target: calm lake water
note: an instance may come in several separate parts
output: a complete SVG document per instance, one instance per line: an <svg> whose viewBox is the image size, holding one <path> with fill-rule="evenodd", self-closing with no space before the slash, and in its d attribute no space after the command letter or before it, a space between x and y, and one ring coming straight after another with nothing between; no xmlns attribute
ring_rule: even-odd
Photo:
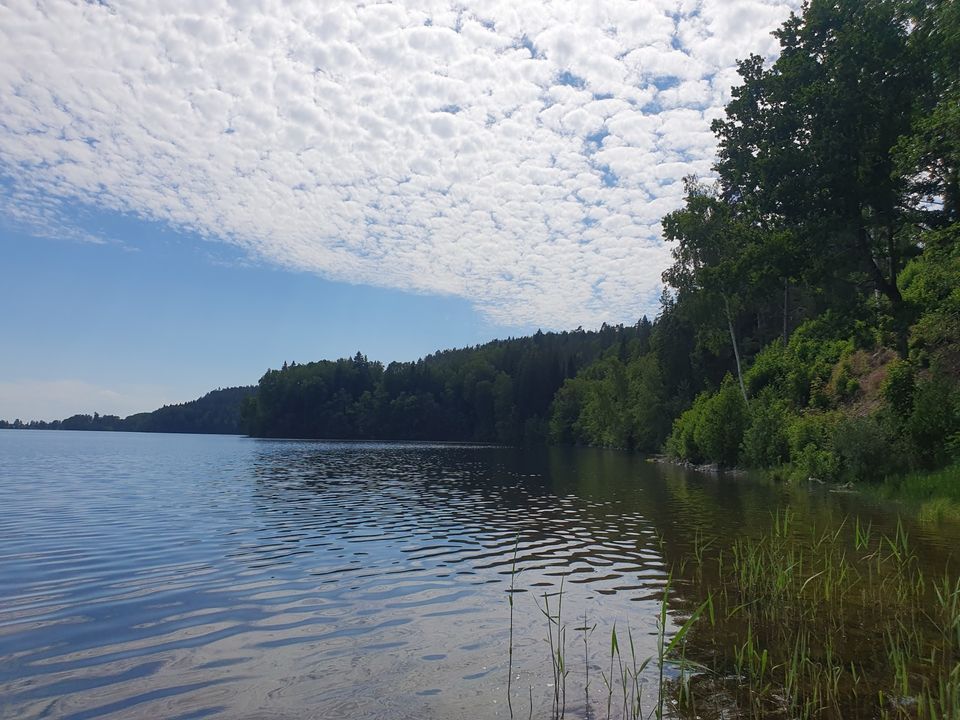
<svg viewBox="0 0 960 720"><path fill-rule="evenodd" d="M554 690L542 596L562 590L568 654L567 713L578 718L606 704L600 674L608 656L610 628L631 629L639 657L655 654L658 614L670 566L696 535L728 539L767 528L776 509L790 505L801 527L814 522L828 527L855 513L884 529L896 522L892 511L855 495L790 489L736 478L717 478L648 462L631 454L588 450L521 450L472 446L266 441L236 437L0 430L0 718L506 718L511 581L521 592L514 593L512 705L517 717L549 717ZM934 565L959 545L954 530L911 524L912 541ZM671 591L671 629L680 621L678 585ZM584 650L583 616L592 630ZM588 669L593 696L583 693Z"/></svg>

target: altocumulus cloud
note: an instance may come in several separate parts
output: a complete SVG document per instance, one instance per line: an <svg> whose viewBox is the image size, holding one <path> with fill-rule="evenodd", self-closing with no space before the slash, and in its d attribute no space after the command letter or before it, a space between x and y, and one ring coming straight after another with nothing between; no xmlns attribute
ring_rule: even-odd
<svg viewBox="0 0 960 720"><path fill-rule="evenodd" d="M466 297L496 323L561 327L633 320L649 309L670 253L660 238L659 219L680 204L684 174L709 175L715 144L708 125L729 98L736 59L755 51L772 58L777 46L770 33L800 0L615 0L351 3L242 0L235 2L85 2L6 0L0 3L0 170L9 189L0 212L64 231L56 199L140 215L239 246L257 258L338 280Z"/></svg>

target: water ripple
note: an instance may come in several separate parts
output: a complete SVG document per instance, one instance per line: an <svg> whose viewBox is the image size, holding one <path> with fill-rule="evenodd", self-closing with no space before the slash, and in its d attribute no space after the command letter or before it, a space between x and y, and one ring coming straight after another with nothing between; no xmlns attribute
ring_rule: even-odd
<svg viewBox="0 0 960 720"><path fill-rule="evenodd" d="M542 620L534 601L566 584L565 612L650 630L667 578L665 547L684 541L680 528L686 521L740 527L744 502L711 497L718 511L694 501L697 487L663 478L663 470L628 455L602 452L540 453L478 447L265 441L226 437L0 431L0 716L6 718L183 717L411 717L498 717L503 706L509 608L505 591L515 582L515 663L540 708L549 705L550 664L544 662ZM638 654L653 647L653 637L640 632ZM760 494L754 502L767 513L771 496Z"/></svg>

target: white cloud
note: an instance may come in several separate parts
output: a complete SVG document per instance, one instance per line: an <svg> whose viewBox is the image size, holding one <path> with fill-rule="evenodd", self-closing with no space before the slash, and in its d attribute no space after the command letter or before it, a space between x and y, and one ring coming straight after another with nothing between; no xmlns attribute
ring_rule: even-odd
<svg viewBox="0 0 960 720"><path fill-rule="evenodd" d="M734 60L755 51L770 56L777 48L769 34L800 1L663 0L443 2L375 4L213 0L201 15L187 2L81 2L12 0L0 7L0 169L12 188L0 205L7 222L32 223L52 234L68 234L57 198L138 214L232 243L267 261L340 280L467 297L496 322L558 328L634 319L650 310L670 251L659 239L659 218L680 203L680 178L689 172L709 173L715 145L708 124L728 98Z"/></svg>

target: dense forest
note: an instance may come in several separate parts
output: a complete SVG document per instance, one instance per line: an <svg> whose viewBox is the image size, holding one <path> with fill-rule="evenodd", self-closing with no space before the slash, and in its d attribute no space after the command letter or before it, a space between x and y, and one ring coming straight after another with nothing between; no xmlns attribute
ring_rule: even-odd
<svg viewBox="0 0 960 720"><path fill-rule="evenodd" d="M78 414L65 419L50 422L38 421L23 422L19 420L11 422L0 420L0 429L35 429L191 433L240 434L240 408L243 401L255 392L255 387L248 386L213 390L197 400L180 404L168 405L151 412L139 413L123 418L114 415Z"/></svg>
<svg viewBox="0 0 960 720"><path fill-rule="evenodd" d="M592 332L545 334L432 355L414 363L375 364L364 357L288 366L267 372L243 410L245 427L252 435L348 438L433 439L584 444L667 452L679 460L728 466L780 467L798 476L830 480L867 478L904 470L941 466L960 456L960 30L960 4L903 0L813 1L776 30L782 53L770 67L757 55L739 62L740 78L723 117L712 123L719 147L714 180L686 179L686 204L663 219L664 237L673 244L674 264L663 273L665 289L656 321Z"/></svg>
<svg viewBox="0 0 960 720"><path fill-rule="evenodd" d="M652 326L645 318L634 327L604 326L599 330L536 334L530 337L499 340L471 348L442 351L414 362L373 363L360 353L351 359L285 365L279 370L268 370L259 383L257 395L244 403L243 416L247 431L256 436L355 439L403 439L458 440L509 443L545 443L551 404L560 386L607 351L627 358L633 345L647 346Z"/></svg>

